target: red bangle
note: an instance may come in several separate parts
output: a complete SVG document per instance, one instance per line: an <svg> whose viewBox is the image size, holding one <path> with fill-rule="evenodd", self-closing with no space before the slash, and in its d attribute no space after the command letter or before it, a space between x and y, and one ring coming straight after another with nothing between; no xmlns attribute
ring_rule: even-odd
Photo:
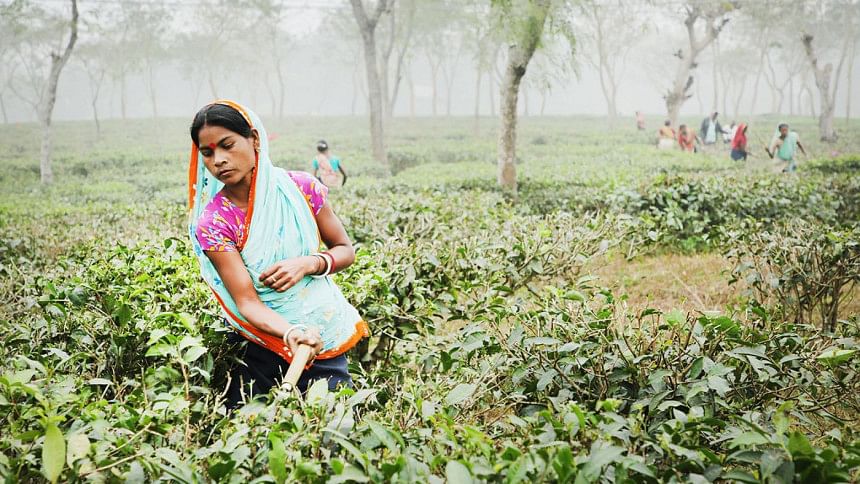
<svg viewBox="0 0 860 484"><path fill-rule="evenodd" d="M334 257L329 251L326 251L322 254L328 255L331 259L331 267L329 271L329 273L334 273L336 270L336 261Z"/></svg>

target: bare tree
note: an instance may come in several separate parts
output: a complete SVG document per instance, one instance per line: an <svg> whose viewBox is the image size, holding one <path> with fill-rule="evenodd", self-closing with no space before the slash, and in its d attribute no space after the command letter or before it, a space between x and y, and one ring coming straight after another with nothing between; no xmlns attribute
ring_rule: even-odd
<svg viewBox="0 0 860 484"><path fill-rule="evenodd" d="M464 44L469 43L472 53L475 70L474 103L473 120L473 132L478 135L480 127L481 95L481 85L485 73L487 74L488 82L492 82L491 57L497 55L499 41L496 33L485 19L489 16L484 2L474 1L466 11L467 19L465 23L465 32L466 40ZM492 107L492 93L490 89L491 103Z"/></svg>
<svg viewBox="0 0 860 484"><path fill-rule="evenodd" d="M767 69L765 72L765 79L770 87L772 102L771 113L781 113L786 97L786 89L791 87L792 82L795 77L803 71L804 67L804 63L802 58L797 56L793 50L785 48L782 44L774 43L773 48L766 51L765 58ZM779 54L782 71L775 70L773 55L775 49L780 49ZM791 97L789 94L789 101L791 104Z"/></svg>
<svg viewBox="0 0 860 484"><path fill-rule="evenodd" d="M845 116L846 120L850 120L851 114L851 97L853 81L853 68L856 55L856 47L859 37L856 32L850 42L851 48L848 58L849 60L847 73L846 77L847 81L846 103Z"/></svg>
<svg viewBox="0 0 860 484"><path fill-rule="evenodd" d="M102 86L108 70L107 61L104 56L106 53L103 45L97 43L84 46L78 50L77 58L87 75L89 81L90 101L93 117L96 127L96 139L100 139L101 135L101 130L98 112L98 101Z"/></svg>
<svg viewBox="0 0 860 484"><path fill-rule="evenodd" d="M700 53L712 43L719 35L729 20L728 15L735 8L733 3L720 3L707 0L689 0L684 6L685 15L684 22L686 29L689 45L677 51L674 55L680 59L672 87L664 94L668 116L673 124L677 124L678 116L683 103L692 96L689 91L694 81L692 72L697 66L696 60ZM697 26L700 22L704 24L704 31L701 35Z"/></svg>
<svg viewBox="0 0 860 484"><path fill-rule="evenodd" d="M578 5L578 12L582 14L581 21L577 23L578 31L577 41L586 47L578 50L584 54L580 57L598 72L601 91L606 102L610 128L614 126L618 115L617 100L619 86L629 53L636 44L636 40L645 30L646 24L642 16L625 8L621 8L596 0L583 0Z"/></svg>
<svg viewBox="0 0 860 484"><path fill-rule="evenodd" d="M516 138L517 104L520 85L529 63L542 38L544 29L552 4L551 0L524 0L520 2L506 2L496 0L493 5L511 22L515 23L509 31L510 42L507 49L508 59L501 88L501 121L498 145L498 161L497 180L500 186L509 191L516 192L517 187L516 166Z"/></svg>
<svg viewBox="0 0 860 484"><path fill-rule="evenodd" d="M62 70L70 58L78 36L78 20L79 14L76 0L71 0L71 20L55 18L44 10L33 7L19 11L33 24L29 27L18 32L22 40L16 47L19 60L24 69L25 86L18 86L14 81L10 87L20 98L32 106L36 112L41 130L40 168L41 182L45 184L53 183L53 173L51 161L52 153L52 121L53 109L56 102L59 79ZM68 30L68 38L61 53L56 51L57 41L64 39ZM46 55L40 52L46 45L52 46Z"/></svg>
<svg viewBox="0 0 860 484"><path fill-rule="evenodd" d="M267 86L273 98L277 99L277 106L276 115L283 121L285 113L287 89L286 82L287 63L286 58L290 40L289 36L282 27L287 15L286 9L282 3L274 0L253 0L253 5L259 14L248 34L252 35L257 32L256 42L268 45L267 56L268 63L262 67L275 72L276 90L268 85L269 76L265 77ZM221 41L221 50L226 50L225 40L229 43L229 38L222 29L210 40L226 39ZM237 25L241 30L242 26L234 22L224 21L226 22L205 22L209 25ZM233 31L234 34L241 31Z"/></svg>
<svg viewBox="0 0 860 484"><path fill-rule="evenodd" d="M385 114L386 120L390 121L393 115L399 93L401 83L404 76L404 68L408 60L408 55L413 45L413 36L415 24L416 8L416 0L405 0L405 8L397 8L398 4L392 3L384 33L384 38L380 63L380 79L382 83L381 89L384 94ZM392 55L394 55L392 67Z"/></svg>
<svg viewBox="0 0 860 484"><path fill-rule="evenodd" d="M376 30L381 17L389 8L389 0L378 0L369 16L361 0L350 0L354 16L359 28L362 38L369 96L370 114L370 127L373 156L375 160L382 164L385 171L390 173L385 146L383 109L383 95L378 68Z"/></svg>
<svg viewBox="0 0 860 484"><path fill-rule="evenodd" d="M819 59L813 45L814 36L810 34L804 34L801 39L803 43L807 58L810 62L815 79L816 86L818 86L821 111L819 117L819 133L821 141L833 142L838 138L833 124L835 109L835 101L842 68L848 48L848 39L844 41L842 52L835 75L833 75L833 64L828 62L823 67L819 67Z"/></svg>

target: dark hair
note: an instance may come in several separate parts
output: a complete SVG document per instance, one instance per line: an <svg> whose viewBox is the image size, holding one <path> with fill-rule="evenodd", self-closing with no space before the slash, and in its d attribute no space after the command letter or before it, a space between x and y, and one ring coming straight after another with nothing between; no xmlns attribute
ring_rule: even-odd
<svg viewBox="0 0 860 484"><path fill-rule="evenodd" d="M687 128L686 124L682 124L679 126L679 130L685 130Z"/></svg>
<svg viewBox="0 0 860 484"><path fill-rule="evenodd" d="M326 141L324 140L319 140L317 143L317 151L321 153L325 152L329 147Z"/></svg>
<svg viewBox="0 0 860 484"><path fill-rule="evenodd" d="M671 120L667 120L669 119L665 120L664 125L666 126L670 126L671 124Z"/></svg>
<svg viewBox="0 0 860 484"><path fill-rule="evenodd" d="M778 130L781 130L783 127L788 128L789 126L789 125L785 123L782 123L778 125Z"/></svg>
<svg viewBox="0 0 860 484"><path fill-rule="evenodd" d="M212 126L219 126L234 132L246 138L251 137L252 132L250 126L241 113L229 106L221 104L210 104L198 111L194 118L190 128L190 133L195 146L199 147L199 133L202 128L207 125Z"/></svg>

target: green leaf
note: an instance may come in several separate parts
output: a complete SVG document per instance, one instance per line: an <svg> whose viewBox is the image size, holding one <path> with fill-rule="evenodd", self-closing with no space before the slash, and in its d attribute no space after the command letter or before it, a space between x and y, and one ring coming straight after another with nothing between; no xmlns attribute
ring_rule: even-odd
<svg viewBox="0 0 860 484"><path fill-rule="evenodd" d="M605 442L597 441L592 445L590 453L586 459L584 467L582 469L582 474L585 479L592 482L600 476L602 468L606 465L617 460L624 453L625 449L621 447L606 444Z"/></svg>
<svg viewBox="0 0 860 484"><path fill-rule="evenodd" d="M832 349L821 353L816 358L817 361L828 366L836 366L842 363L849 361L857 351L853 349Z"/></svg>
<svg viewBox="0 0 860 484"><path fill-rule="evenodd" d="M556 473L559 482L568 482L574 471L574 467L573 456L570 447L564 446L559 449L554 458L552 464L553 469Z"/></svg>
<svg viewBox="0 0 860 484"><path fill-rule="evenodd" d="M692 364L688 373L688 379L692 380L698 378L701 374L703 369L704 359L703 357L699 357Z"/></svg>
<svg viewBox="0 0 860 484"><path fill-rule="evenodd" d="M456 405L462 403L472 395L476 389L476 385L472 384L461 383L454 387L445 398L446 405Z"/></svg>
<svg viewBox="0 0 860 484"><path fill-rule="evenodd" d="M372 420L366 420L372 432L391 452L395 453L399 452L398 440L391 430L386 428L377 422Z"/></svg>
<svg viewBox="0 0 860 484"><path fill-rule="evenodd" d="M199 358L207 352L207 348L200 346L193 346L187 350L183 356L184 361L189 364L193 362Z"/></svg>
<svg viewBox="0 0 860 484"><path fill-rule="evenodd" d="M585 302L586 298L581 292L574 290L569 290L563 295L564 299L581 302Z"/></svg>
<svg viewBox="0 0 860 484"><path fill-rule="evenodd" d="M64 467L66 456L66 445L64 437L62 433L54 423L49 423L46 428L44 441L42 451L42 456L43 472L45 476L51 483L56 483Z"/></svg>
<svg viewBox="0 0 860 484"><path fill-rule="evenodd" d="M313 382L307 392L306 399L307 403L314 405L318 405L323 403L329 392L328 385L328 380L321 378Z"/></svg>
<svg viewBox="0 0 860 484"><path fill-rule="evenodd" d="M790 434L787 449L792 455L793 457L798 456L804 456L813 455L814 451L809 441L806 436L798 431L795 431Z"/></svg>
<svg viewBox="0 0 860 484"><path fill-rule="evenodd" d="M665 314L665 319L667 323L671 326L676 327L680 326L686 323L686 314L678 309L675 309Z"/></svg>
<svg viewBox="0 0 860 484"><path fill-rule="evenodd" d="M366 464L367 457L364 453L348 440L344 437L341 434L326 430L326 431L331 433L331 439L352 455L356 462L364 468Z"/></svg>
<svg viewBox="0 0 860 484"><path fill-rule="evenodd" d="M168 355L174 352L175 348L174 346L167 343L159 343L150 347L145 354L146 357L157 356L163 356Z"/></svg>
<svg viewBox="0 0 860 484"><path fill-rule="evenodd" d="M84 457L89 453L90 447L90 442L86 434L78 432L70 435L68 439L68 447L66 457L67 464L71 467L74 463L76 461Z"/></svg>
<svg viewBox="0 0 860 484"><path fill-rule="evenodd" d="M732 440L730 444L731 447L745 447L749 446L762 445L770 443L769 439L758 432L748 431L739 435Z"/></svg>
<svg viewBox="0 0 860 484"><path fill-rule="evenodd" d="M721 479L729 481L740 481L740 482L756 484L761 482L752 475L747 472L739 470L732 470L722 473Z"/></svg>
<svg viewBox="0 0 860 484"><path fill-rule="evenodd" d="M726 379L725 379L720 376L709 376L707 380L708 387L716 392L721 397L725 396L731 389Z"/></svg>
<svg viewBox="0 0 860 484"><path fill-rule="evenodd" d="M471 484L473 481L471 474L466 466L459 461L451 460L446 464L446 479L449 484Z"/></svg>
<svg viewBox="0 0 860 484"><path fill-rule="evenodd" d="M169 334L165 329L156 328L150 332L150 336L147 345L150 346L157 342L163 337Z"/></svg>
<svg viewBox="0 0 860 484"><path fill-rule="evenodd" d="M271 447L268 453L269 470L277 484L283 484L286 482L288 475L286 468L286 453L284 443L276 433L273 432L269 434L269 440Z"/></svg>

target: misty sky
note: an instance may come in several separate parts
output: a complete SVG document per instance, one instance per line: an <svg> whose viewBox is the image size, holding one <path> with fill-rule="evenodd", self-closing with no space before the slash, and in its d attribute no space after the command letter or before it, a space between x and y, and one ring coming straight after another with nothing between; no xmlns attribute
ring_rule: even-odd
<svg viewBox="0 0 860 484"><path fill-rule="evenodd" d="M357 42L337 41L340 26L354 28L354 22L333 25L326 21L339 12L349 14L345 1L288 1L288 18L284 25L292 39L284 48L287 65L286 113L290 115L362 115L366 113L364 65ZM686 41L678 25L666 22L649 32L639 35L624 67L618 98L619 115L630 116L637 109L656 116L666 113L662 95L672 81L676 59L671 54ZM545 115L606 114L606 107L595 69L583 62L577 62L578 77L572 70L551 72L558 61L545 59L541 68L531 65L526 76L527 92L520 96L521 110L527 98L531 115L538 115L543 101ZM188 117L214 96L203 79L188 80L177 60L158 67L156 88L159 116ZM88 77L74 56L61 75L54 120L92 119L92 112ZM271 114L272 98L266 90L243 81L249 76L272 76L271 72L247 72L241 63L230 60L216 67L227 73L219 83L218 96L240 100L264 115ZM401 85L395 115L408 115L410 91L414 92L416 115L430 115L432 90L429 65L419 46L412 55L409 68L414 90L410 90L406 78ZM738 114L733 111L738 92L729 90L727 118L771 111L771 91L764 80L760 81L757 106L750 106L753 73L757 68L754 57L735 58L723 54L720 61L736 63L750 72ZM472 115L474 110L475 74L473 54L461 51L456 67L451 98L452 115ZM703 114L712 109L714 92L711 48L701 56L692 91L696 96L685 103L681 114L690 115ZM147 117L152 115L145 77L138 73L129 76L127 83L127 114L131 117ZM97 105L101 118L120 117L119 92L116 83L104 82ZM33 109L8 92L3 95L10 122L35 121ZM730 25L720 39L721 48L736 50L740 45L738 32ZM844 71L837 96L836 117L845 117L847 83ZM794 111L808 112L809 95L800 96L799 76L794 86ZM485 74L481 87L481 113L490 115L490 85ZM89 11L111 5L119 0L81 0L82 17ZM543 100L534 78L548 75L553 77L551 91ZM852 114L860 113L860 83L854 70ZM438 114L445 114L447 94L443 79L439 79ZM818 93L809 75L807 80L818 111ZM62 8L66 3L55 0L38 2L53 8ZM174 4L177 9L194 9L194 1ZM797 56L804 56L799 40L793 47ZM495 81L492 96L498 104L498 85ZM89 33L82 32L80 44L87 43ZM265 47L248 55L267 55ZM218 63L218 59L201 58L200 62ZM456 45L450 45L452 57L458 50ZM184 49L184 45L170 45L170 49ZM786 102L781 110L786 114L790 111ZM723 112L723 102L721 98L717 108ZM551 54L557 59L561 48Z"/></svg>

